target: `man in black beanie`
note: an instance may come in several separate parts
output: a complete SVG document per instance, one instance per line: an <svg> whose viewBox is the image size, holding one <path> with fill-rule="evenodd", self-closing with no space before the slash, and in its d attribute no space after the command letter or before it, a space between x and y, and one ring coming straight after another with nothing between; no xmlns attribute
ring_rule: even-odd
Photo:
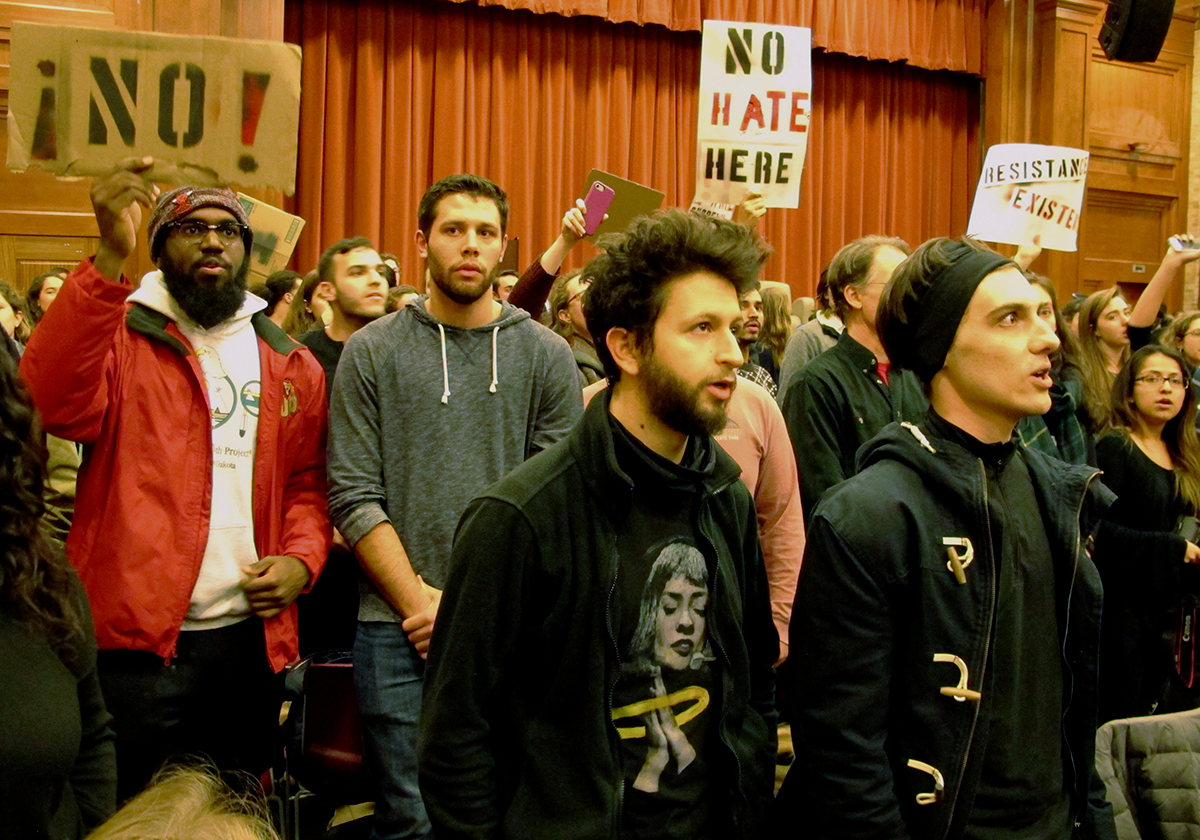
<svg viewBox="0 0 1200 840"><path fill-rule="evenodd" d="M941 238L924 243L896 272L879 303L879 328L888 357L923 380L932 406L923 422L891 424L859 453L860 473L829 492L814 512L792 618L790 683L796 759L777 801L780 826L807 825L807 838L969 838L973 840L1115 838L1112 816L1092 771L1096 717L1096 659L1101 593L1097 571L1082 549L1110 498L1090 468L1070 466L1014 445L1011 434L1020 418L1049 410L1050 356L1060 342L1037 316L1037 299L1015 263L972 241Z"/></svg>

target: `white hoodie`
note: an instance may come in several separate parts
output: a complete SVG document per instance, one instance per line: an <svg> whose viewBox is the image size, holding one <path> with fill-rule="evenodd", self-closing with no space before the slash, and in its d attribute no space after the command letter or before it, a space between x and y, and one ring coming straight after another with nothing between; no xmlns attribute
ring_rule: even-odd
<svg viewBox="0 0 1200 840"><path fill-rule="evenodd" d="M193 348L204 376L212 419L212 495L209 533L201 568L191 596L191 603L182 630L213 629L233 624L251 615L250 607L239 585L245 577L240 569L259 561L254 542L252 498L254 453L256 441L261 372L257 338L251 324L251 315L266 308L266 302L248 293L241 307L233 317L206 331L187 316L170 295L158 270L144 276L138 289L128 298L172 319Z"/></svg>

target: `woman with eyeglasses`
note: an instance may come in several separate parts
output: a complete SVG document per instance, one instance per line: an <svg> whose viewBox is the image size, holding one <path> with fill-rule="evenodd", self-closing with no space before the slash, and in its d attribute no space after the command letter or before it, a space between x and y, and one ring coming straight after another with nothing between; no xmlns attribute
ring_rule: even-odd
<svg viewBox="0 0 1200 840"><path fill-rule="evenodd" d="M1117 495L1098 534L1094 558L1104 583L1105 599L1101 647L1101 720L1194 708L1200 700L1200 683L1192 689L1190 666L1175 670L1175 652L1163 639L1174 639L1185 617L1180 593L1200 591L1200 570L1191 565L1200 562L1200 549L1189 523L1200 506L1200 445L1194 423L1196 402L1189 365L1176 349L1150 344L1136 352L1116 376L1111 395L1111 429L1096 442L1097 456L1104 484Z"/></svg>

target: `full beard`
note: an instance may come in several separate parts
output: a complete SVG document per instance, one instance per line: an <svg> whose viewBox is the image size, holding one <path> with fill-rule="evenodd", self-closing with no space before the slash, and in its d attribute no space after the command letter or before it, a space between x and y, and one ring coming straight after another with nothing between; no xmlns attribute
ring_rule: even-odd
<svg viewBox="0 0 1200 840"><path fill-rule="evenodd" d="M199 281L191 274L166 261L160 267L166 287L182 311L193 321L204 329L210 329L230 318L239 311L245 298L249 260L245 259L235 274L226 282Z"/></svg>
<svg viewBox="0 0 1200 840"><path fill-rule="evenodd" d="M491 290L493 278L497 271L498 266L494 266L486 275L482 276L475 282L461 281L456 282L452 273L431 251L426 258L430 277L441 293L458 305L466 306L476 302Z"/></svg>
<svg viewBox="0 0 1200 840"><path fill-rule="evenodd" d="M644 367L644 379L651 410L663 423L679 432L692 436L712 436L724 429L728 421L727 406L723 404L710 408L705 407L702 401L707 382L695 387L689 385L660 363L651 352Z"/></svg>

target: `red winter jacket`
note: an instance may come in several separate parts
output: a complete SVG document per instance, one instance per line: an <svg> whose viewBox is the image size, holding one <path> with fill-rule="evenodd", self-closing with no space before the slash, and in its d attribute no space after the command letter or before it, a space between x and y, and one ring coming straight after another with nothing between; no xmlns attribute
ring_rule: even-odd
<svg viewBox="0 0 1200 840"><path fill-rule="evenodd" d="M132 284L106 280L87 259L72 272L31 340L21 362L20 371L49 433L86 445L67 551L89 594L99 648L146 650L171 659L207 543L212 489L211 413L200 367L186 339L171 319L139 304L126 304ZM291 555L310 569L312 586L325 562L331 538L325 470L327 412L323 370L307 350L284 334L260 312L251 321L258 337L262 387L253 477L253 516L258 556ZM265 621L266 651L276 672L298 657L297 611L294 603L278 616Z"/></svg>

